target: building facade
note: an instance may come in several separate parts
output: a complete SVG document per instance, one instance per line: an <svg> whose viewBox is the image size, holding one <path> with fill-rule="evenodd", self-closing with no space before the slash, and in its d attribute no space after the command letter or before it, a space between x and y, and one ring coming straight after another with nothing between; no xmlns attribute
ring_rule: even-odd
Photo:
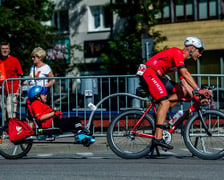
<svg viewBox="0 0 224 180"><path fill-rule="evenodd" d="M73 64L80 64L81 70L79 70L80 75L90 75L103 74L99 67L100 63L100 54L106 43L110 38L111 34L113 30L113 26L116 22L118 17L116 15L112 15L107 9L105 5L110 3L110 0L99 0L95 1L89 0L72 1L54 0L56 4L54 19L53 18L54 22L58 28L58 33L62 33L67 36L71 46L75 44L83 46L83 51L73 50L70 57L70 62ZM64 22L67 20L67 23ZM85 70L88 69L88 71Z"/></svg>
<svg viewBox="0 0 224 180"><path fill-rule="evenodd" d="M188 36L196 36L200 38L204 41L205 47L205 52L196 65L194 63L190 64L191 71L194 73L207 74L223 74L224 72L223 60L224 54L224 25L223 16L224 12L223 7L223 0L184 0L180 1L176 0L170 0L170 2L157 17L160 23L160 24L155 27L154 30L160 31L166 36L168 40L158 45L161 47L165 45L169 47L183 47L183 40Z"/></svg>
<svg viewBox="0 0 224 180"><path fill-rule="evenodd" d="M160 31L168 40L157 45L161 48L165 46L183 48L183 41L188 36L196 36L202 39L205 45L205 52L198 63L192 62L188 64L191 73L212 74L224 74L224 65L223 61L224 55L224 24L223 17L224 11L223 4L224 6L223 0L169 0L161 13L156 16L158 20L159 24L154 27L153 30ZM66 33L71 46L73 44L81 44L85 51L76 51L70 58L71 63L84 63L88 71L81 72L81 75L86 75L103 74L99 68L100 62L100 54L105 44L110 38L112 33L122 28L122 19L115 15L111 15L104 4L111 3L116 0L81 0L77 1L69 0L54 0L57 5L55 11L54 21L56 24L60 33ZM73 57L79 57L78 59Z"/></svg>

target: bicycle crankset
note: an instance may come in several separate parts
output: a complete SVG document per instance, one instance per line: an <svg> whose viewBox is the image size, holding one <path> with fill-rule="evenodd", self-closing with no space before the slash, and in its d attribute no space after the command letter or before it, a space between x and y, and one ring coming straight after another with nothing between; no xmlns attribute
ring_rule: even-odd
<svg viewBox="0 0 224 180"><path fill-rule="evenodd" d="M163 130L163 138L166 143L169 144L172 142L172 137L171 133L166 130Z"/></svg>

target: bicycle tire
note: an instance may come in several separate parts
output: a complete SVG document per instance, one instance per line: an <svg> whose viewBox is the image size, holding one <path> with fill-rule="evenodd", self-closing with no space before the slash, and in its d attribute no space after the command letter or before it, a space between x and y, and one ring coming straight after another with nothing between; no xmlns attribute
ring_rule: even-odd
<svg viewBox="0 0 224 180"><path fill-rule="evenodd" d="M131 130L134 126L137 120L145 113L140 110L132 109L123 112L118 115L110 124L108 128L107 137L108 144L112 151L117 155L122 158L127 159L136 159L141 158L145 156L149 153L152 141L152 139L148 138L135 136L135 135L134 133L133 135ZM152 135L154 134L155 129L155 125L154 120L151 116L147 114L143 119L143 120L141 124L135 132L139 132L146 133Z"/></svg>
<svg viewBox="0 0 224 180"><path fill-rule="evenodd" d="M224 155L224 114L221 112L217 110L211 109L210 110L206 109L207 110L202 113L202 115L208 128L211 133L210 137L205 130L204 126L203 126L198 113L193 116L186 124L184 132L184 141L186 146L192 154L196 156L201 159L210 160L214 160L222 158Z"/></svg>
<svg viewBox="0 0 224 180"><path fill-rule="evenodd" d="M21 158L26 155L30 150L32 146L33 140L26 140L16 143L14 143L9 140L8 131L8 126L4 126L1 130L0 132L1 138L0 149L0 153L4 158L9 159L17 159Z"/></svg>

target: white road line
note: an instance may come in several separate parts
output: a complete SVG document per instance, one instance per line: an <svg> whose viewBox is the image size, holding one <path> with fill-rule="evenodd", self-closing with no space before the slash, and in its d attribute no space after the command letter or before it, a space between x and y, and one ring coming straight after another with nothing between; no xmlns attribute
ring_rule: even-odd
<svg viewBox="0 0 224 180"><path fill-rule="evenodd" d="M50 157L54 155L55 154L49 153L45 153L47 154L37 154L38 157Z"/></svg>
<svg viewBox="0 0 224 180"><path fill-rule="evenodd" d="M79 152L81 153L76 153L76 155L83 156L91 156L95 155L91 152Z"/></svg>

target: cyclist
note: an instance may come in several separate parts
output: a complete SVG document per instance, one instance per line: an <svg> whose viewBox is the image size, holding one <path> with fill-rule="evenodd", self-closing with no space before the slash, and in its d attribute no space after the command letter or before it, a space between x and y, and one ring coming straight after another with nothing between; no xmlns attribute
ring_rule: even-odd
<svg viewBox="0 0 224 180"><path fill-rule="evenodd" d="M165 119L169 108L174 106L174 104L170 104L168 96L169 92L173 94L170 98L176 97L181 98L186 96L187 94L192 93L191 89L197 92L201 95L208 96L213 94L207 89L200 89L195 81L187 69L184 62L191 59L197 61L202 54L204 50L204 44L199 38L195 37L187 37L184 42L184 48L180 49L175 47L162 51L158 53L152 57L140 68L141 73L138 72L137 74L142 76L147 84L149 91L151 95L159 104L158 110L156 118L156 126L155 137L153 140L154 145L162 146L167 149L173 149L173 146L165 143L162 132L163 132ZM183 81L182 85L165 80L164 82L163 77L169 72L175 72L175 70L179 72L180 79Z"/></svg>
<svg viewBox="0 0 224 180"><path fill-rule="evenodd" d="M75 119L66 118L62 118L62 112L60 111L54 111L51 107L46 104L47 100L47 98L48 88L47 88L40 86L33 86L28 92L28 97L31 102L31 108L35 117L36 117L38 124L43 128L48 128L52 127L53 122L54 126L59 128L63 131L71 131L75 133L75 138L76 142L84 144L86 143L90 143L91 144L95 142L95 140L86 129L83 128L79 120Z"/></svg>

